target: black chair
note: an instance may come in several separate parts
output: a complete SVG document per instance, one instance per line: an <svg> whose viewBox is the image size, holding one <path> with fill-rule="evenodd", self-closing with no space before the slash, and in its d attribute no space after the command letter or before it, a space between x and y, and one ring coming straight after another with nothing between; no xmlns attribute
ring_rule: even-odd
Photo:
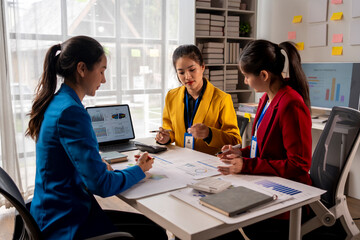
<svg viewBox="0 0 360 240"><path fill-rule="evenodd" d="M238 126L240 131L240 136L243 136L245 130L250 120L248 120L250 119L243 116L237 115Z"/></svg>
<svg viewBox="0 0 360 240"><path fill-rule="evenodd" d="M13 239L32 239L39 240L43 239L42 234L36 222L28 210L27 206L30 207L31 202L25 204L24 200L19 190L16 185L8 174L0 167L0 193L14 206L18 213L15 217L15 227L13 237ZM128 233L124 232L114 232L112 233L106 234L87 239L90 240L113 239L134 239L132 235Z"/></svg>
<svg viewBox="0 0 360 240"><path fill-rule="evenodd" d="M315 149L312 159L312 165L310 171L310 175L314 186L328 191L321 196L320 200L310 205L316 216L306 222L302 226L302 236L306 239L312 239L315 237L324 236L326 237L321 239L350 239L359 234L359 230L353 220L349 212L344 191L345 185L349 172L360 142L360 112L354 109L343 107L333 107L331 113Z"/></svg>

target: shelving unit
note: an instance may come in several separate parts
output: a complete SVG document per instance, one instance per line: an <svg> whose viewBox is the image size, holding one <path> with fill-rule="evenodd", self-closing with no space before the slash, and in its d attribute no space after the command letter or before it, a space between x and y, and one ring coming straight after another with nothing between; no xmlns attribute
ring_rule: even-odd
<svg viewBox="0 0 360 240"><path fill-rule="evenodd" d="M254 91L244 84L243 78L242 74L238 71L237 59L241 50L248 41L256 39L256 18L257 0L241 0L241 3L246 3L246 10L240 10L240 0L195 0L195 42L202 52L204 56L207 77L215 86L231 94L233 99L235 108L237 108L238 103L251 102L255 102L255 95ZM239 29L242 23L250 23L251 30L248 36L242 36ZM223 43L222 56L219 49L207 49L206 42ZM219 27L222 27L222 34L219 33ZM223 18L223 25L220 23ZM212 72L217 74L213 76Z"/></svg>

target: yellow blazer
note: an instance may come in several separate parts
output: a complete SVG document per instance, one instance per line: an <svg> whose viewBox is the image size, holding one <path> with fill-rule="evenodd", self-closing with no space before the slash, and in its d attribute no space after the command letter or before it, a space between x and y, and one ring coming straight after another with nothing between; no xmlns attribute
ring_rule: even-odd
<svg viewBox="0 0 360 240"><path fill-rule="evenodd" d="M207 86L199 105L193 121L193 125L197 123L202 123L211 128L212 134L212 139L209 145L201 139L195 139L194 148L196 150L213 155L219 151L224 144L231 144L233 145L241 143L241 139L237 122L237 118L232 99L230 95L213 86L210 82L207 82ZM175 142L176 146L184 147L184 135L186 131L184 119L184 107L185 86L182 86L169 91L165 99L165 106L163 112L163 128L173 130L170 134L171 142Z"/></svg>

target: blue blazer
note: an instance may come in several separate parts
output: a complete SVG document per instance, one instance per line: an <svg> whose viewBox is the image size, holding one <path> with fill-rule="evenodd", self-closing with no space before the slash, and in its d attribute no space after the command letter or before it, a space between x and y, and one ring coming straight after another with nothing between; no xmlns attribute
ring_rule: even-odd
<svg viewBox="0 0 360 240"><path fill-rule="evenodd" d="M92 193L104 197L117 194L127 189L146 176L138 165L121 171L108 171L99 154L98 143L91 124L91 119L74 90L65 84L62 84L61 88L55 95L45 112L36 147L36 167L35 190L30 210L46 239L73 239L79 226L87 220L91 206Z"/></svg>

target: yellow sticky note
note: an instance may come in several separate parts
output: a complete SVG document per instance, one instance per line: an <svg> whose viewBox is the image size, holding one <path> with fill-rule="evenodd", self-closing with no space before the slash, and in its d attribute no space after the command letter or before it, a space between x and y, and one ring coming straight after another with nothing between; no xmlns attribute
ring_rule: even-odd
<svg viewBox="0 0 360 240"><path fill-rule="evenodd" d="M339 47L332 47L332 55L342 55L343 49L343 47L341 46L337 46Z"/></svg>
<svg viewBox="0 0 360 240"><path fill-rule="evenodd" d="M302 51L300 50L304 50L304 42L300 42L296 43L296 46L297 50Z"/></svg>
<svg viewBox="0 0 360 240"><path fill-rule="evenodd" d="M134 57L141 57L141 53L140 49L131 49L131 56Z"/></svg>
<svg viewBox="0 0 360 240"><path fill-rule="evenodd" d="M343 15L343 12L335 12L337 13L333 13L331 19L332 20L341 20Z"/></svg>
<svg viewBox="0 0 360 240"><path fill-rule="evenodd" d="M298 16L294 16L292 23L300 23L302 20L302 16L300 15Z"/></svg>

